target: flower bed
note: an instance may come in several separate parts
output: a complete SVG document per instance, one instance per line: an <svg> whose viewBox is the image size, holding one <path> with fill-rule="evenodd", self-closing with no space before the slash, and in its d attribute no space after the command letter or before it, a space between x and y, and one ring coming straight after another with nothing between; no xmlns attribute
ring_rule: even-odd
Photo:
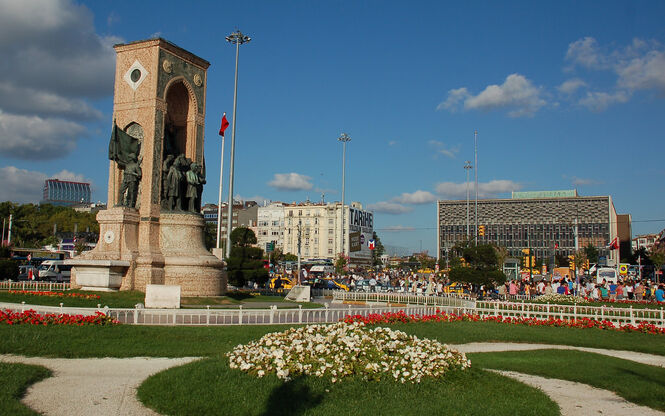
<svg viewBox="0 0 665 416"><path fill-rule="evenodd" d="M408 315L402 311L395 313L369 314L368 316L354 315L345 317L343 322L352 323L360 322L369 325L392 323L431 322L479 321L535 326L565 327L574 328L591 328L629 332L638 332L665 335L665 328L661 328L649 323L641 322L636 325L619 325L607 320L597 320L586 318L580 318L576 320L568 320L555 318L543 319L519 317L487 316L482 316L474 314L450 314L438 311L432 315Z"/></svg>
<svg viewBox="0 0 665 416"><path fill-rule="evenodd" d="M85 294L69 292L63 292L41 291L29 291L23 290L19 291L15 290L9 290L8 293L18 295L42 296L49 297L73 298L90 299L100 299L100 295L90 294Z"/></svg>
<svg viewBox="0 0 665 416"><path fill-rule="evenodd" d="M538 297L533 300L537 302L550 303L575 303L582 304L589 303L589 299L582 297L573 295L557 294L552 294L548 295L543 295Z"/></svg>
<svg viewBox="0 0 665 416"><path fill-rule="evenodd" d="M451 349L436 341L409 336L403 332L380 327L369 329L361 322L340 322L332 325L311 325L266 335L257 341L235 347L232 351L226 354L230 361L230 367L239 369L261 377L274 372L279 379L289 380L292 376L303 375L311 375L319 377L331 377L333 383L344 377L359 376L367 380L393 379L400 382L419 383L423 377L441 377L449 370L462 370L470 367L470 362L463 353Z"/></svg>
<svg viewBox="0 0 665 416"><path fill-rule="evenodd" d="M119 324L119 322L101 312L96 312L96 314L90 316L59 314L39 314L33 310L29 310L22 312L14 312L8 309L6 310L0 310L0 325L4 324L9 325L21 325L25 324L32 325L41 325L45 326L52 325L74 325L78 326L91 325L114 325Z"/></svg>

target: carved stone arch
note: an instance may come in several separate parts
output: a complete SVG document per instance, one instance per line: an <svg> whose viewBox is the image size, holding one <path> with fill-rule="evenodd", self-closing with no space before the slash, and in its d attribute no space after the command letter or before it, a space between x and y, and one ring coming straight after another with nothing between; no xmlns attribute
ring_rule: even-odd
<svg viewBox="0 0 665 416"><path fill-rule="evenodd" d="M197 99L193 88L189 82L184 77L180 76L174 78L167 83L164 94L166 105L166 113L164 118L165 128L165 140L169 134L169 124L175 127L175 137L172 143L165 143L164 148L166 153L171 153L177 155L183 153L188 158L196 160L196 141Z"/></svg>

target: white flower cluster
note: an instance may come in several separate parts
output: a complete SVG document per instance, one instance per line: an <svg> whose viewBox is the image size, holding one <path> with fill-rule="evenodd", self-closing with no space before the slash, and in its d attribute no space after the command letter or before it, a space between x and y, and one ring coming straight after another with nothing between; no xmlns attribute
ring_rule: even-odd
<svg viewBox="0 0 665 416"><path fill-rule="evenodd" d="M588 301L582 297L573 295L557 294L551 294L549 295L545 295L537 297L536 299L538 302L559 303L563 302L566 303L588 303Z"/></svg>
<svg viewBox="0 0 665 416"><path fill-rule="evenodd" d="M368 330L363 323L347 323L342 322L330 325L313 325L297 328L291 328L283 332L267 334L257 341L235 347L233 351L226 354L229 358L231 367L262 377L271 372L275 372L278 378L286 380L298 375L328 376L336 383L340 378L350 376L360 376L367 380L377 380L392 378L400 382L420 383L422 377L441 377L449 370L469 368L471 364L464 354L449 348L437 341L410 336L403 332L379 327Z"/></svg>

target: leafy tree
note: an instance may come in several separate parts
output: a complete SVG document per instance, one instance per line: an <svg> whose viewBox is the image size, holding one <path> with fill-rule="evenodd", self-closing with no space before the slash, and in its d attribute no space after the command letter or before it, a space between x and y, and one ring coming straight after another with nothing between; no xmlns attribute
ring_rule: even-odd
<svg viewBox="0 0 665 416"><path fill-rule="evenodd" d="M336 274L338 275L345 274L345 270L348 263L348 259L341 253L339 253L335 261L334 265Z"/></svg>
<svg viewBox="0 0 665 416"><path fill-rule="evenodd" d="M463 251L463 257L467 265L466 267L460 266L453 267L450 272L450 280L458 282L463 282L480 285L492 285L504 283L506 279L505 274L500 270L497 255L493 246L489 244L483 244L479 245L465 247Z"/></svg>
<svg viewBox="0 0 665 416"><path fill-rule="evenodd" d="M373 235L373 239L375 242L375 247L373 251L372 249L372 263L375 267L381 264L381 257L385 252L385 248L382 243L376 232L374 230Z"/></svg>
<svg viewBox="0 0 665 416"><path fill-rule="evenodd" d="M665 263L665 248L659 248L654 250L650 257L650 259L654 266L654 272L662 271L661 269ZM656 274L655 277L657 283L662 283L662 278L661 280L662 275Z"/></svg>
<svg viewBox="0 0 665 416"><path fill-rule="evenodd" d="M585 254L587 259L588 259L591 264L597 264L598 262L599 257L599 253L597 249L590 243L588 243L588 244L584 249Z"/></svg>
<svg viewBox="0 0 665 416"><path fill-rule="evenodd" d="M294 254L290 253L285 253L284 256L284 261L296 261L298 260L298 256Z"/></svg>
<svg viewBox="0 0 665 416"><path fill-rule="evenodd" d="M424 253L422 253L418 255L418 261L420 264L421 268L428 269L433 269L436 262L437 261L433 258Z"/></svg>
<svg viewBox="0 0 665 416"><path fill-rule="evenodd" d="M232 247L247 247L257 243L257 239L255 233L251 229L244 227L238 227L233 230L230 237L231 241Z"/></svg>
<svg viewBox="0 0 665 416"><path fill-rule="evenodd" d="M263 254L263 249L256 247L252 247L251 244L255 244L257 240L254 232L250 229L243 227L238 227L232 231L231 236L232 247L231 248L230 256L227 260L228 281L233 285L240 287L244 286L250 280L261 284L267 281L269 273L264 267Z"/></svg>

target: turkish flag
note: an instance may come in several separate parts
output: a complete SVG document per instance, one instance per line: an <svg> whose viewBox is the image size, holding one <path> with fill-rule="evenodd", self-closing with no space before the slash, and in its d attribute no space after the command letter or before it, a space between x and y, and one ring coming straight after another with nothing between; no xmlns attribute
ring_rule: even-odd
<svg viewBox="0 0 665 416"><path fill-rule="evenodd" d="M618 237L615 237L611 243L609 247L610 250L614 250L619 248Z"/></svg>
<svg viewBox="0 0 665 416"><path fill-rule="evenodd" d="M226 113L224 113L222 118L221 125L219 132L219 135L223 137L224 137L224 133L226 129L229 125L229 123L226 117Z"/></svg>

